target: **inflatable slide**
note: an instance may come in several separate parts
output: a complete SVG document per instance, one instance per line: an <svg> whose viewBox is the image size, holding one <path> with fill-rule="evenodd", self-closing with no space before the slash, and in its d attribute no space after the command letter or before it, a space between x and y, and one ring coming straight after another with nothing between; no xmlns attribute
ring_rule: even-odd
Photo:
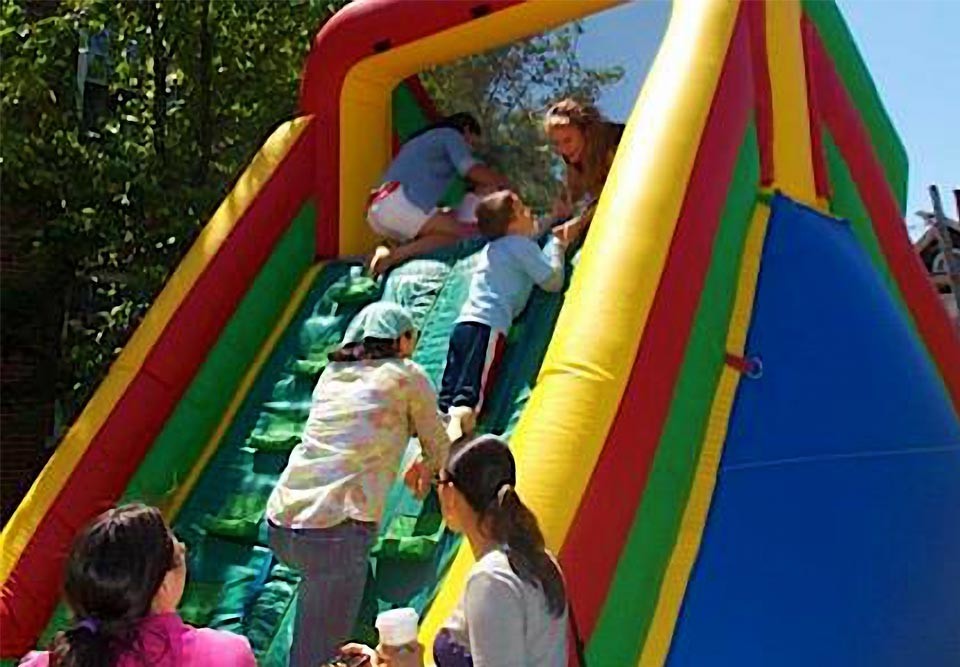
<svg viewBox="0 0 960 667"><path fill-rule="evenodd" d="M960 659L960 418L960 342L911 248L902 220L907 174L905 153L845 23L832 2L681 0L674 5L666 34L631 116L586 243L571 259L571 281L564 295L536 293L510 335L504 366L480 427L507 435L518 459L520 487L563 563L591 665L950 665ZM359 0L338 13L318 34L303 74L300 116L280 127L264 145L197 240L3 532L0 656L15 660L63 622L57 592L72 535L91 517L118 502L139 500L159 505L189 547L190 579L181 612L191 622L246 633L263 665L286 665L297 576L275 561L264 540L263 503L304 423L312 386L354 312L373 299L390 299L412 307L423 331L415 356L436 381L442 372L448 334L464 297L479 241L397 267L382 285L362 277L358 258L376 242L364 221L364 203L397 142L430 116L429 101L412 77L426 68L509 43L615 5L609 0ZM459 597L472 558L440 522L434 497L420 504L397 486L372 557L359 637L379 609L412 604L423 612L422 639L428 643Z"/></svg>

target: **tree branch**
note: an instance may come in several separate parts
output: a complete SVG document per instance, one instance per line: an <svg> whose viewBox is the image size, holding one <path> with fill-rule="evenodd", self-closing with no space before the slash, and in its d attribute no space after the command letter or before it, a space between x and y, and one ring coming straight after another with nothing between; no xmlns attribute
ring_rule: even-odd
<svg viewBox="0 0 960 667"><path fill-rule="evenodd" d="M153 109L154 123L153 142L155 151L162 169L166 159L166 78L169 62L169 53L164 45L165 25L161 27L159 2L149 2L147 6L148 24L151 30L154 70L153 74L154 92Z"/></svg>
<svg viewBox="0 0 960 667"><path fill-rule="evenodd" d="M196 174L196 182L201 184L205 181L210 162L213 142L212 101L213 94L212 81L213 36L211 32L209 22L211 6L211 0L204 0L200 12L200 48L198 72L198 80L200 92L200 102L198 136L199 157Z"/></svg>

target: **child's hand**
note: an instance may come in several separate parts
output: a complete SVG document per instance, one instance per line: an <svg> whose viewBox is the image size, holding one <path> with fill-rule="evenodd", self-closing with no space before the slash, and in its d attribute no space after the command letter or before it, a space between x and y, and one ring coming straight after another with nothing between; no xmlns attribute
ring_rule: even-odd
<svg viewBox="0 0 960 667"><path fill-rule="evenodd" d="M418 459L410 465L404 474L404 483L418 500L425 498L429 491L432 483L432 475L430 469L422 459Z"/></svg>

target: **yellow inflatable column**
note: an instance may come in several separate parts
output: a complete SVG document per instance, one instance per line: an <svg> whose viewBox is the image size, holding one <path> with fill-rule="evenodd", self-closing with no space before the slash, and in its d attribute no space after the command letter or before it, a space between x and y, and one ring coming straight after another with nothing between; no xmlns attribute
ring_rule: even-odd
<svg viewBox="0 0 960 667"><path fill-rule="evenodd" d="M802 10L799 0L774 0L765 4L767 50L772 98L773 124L774 187L794 199L812 206L817 204L812 162L812 152L801 27Z"/></svg>
<svg viewBox="0 0 960 667"><path fill-rule="evenodd" d="M614 420L656 295L711 105L738 14L738 4L730 0L680 2L675 6L665 38L629 121L605 187L575 275L562 310L536 386L511 442L517 458L519 492L539 518L549 548L561 550ZM421 640L428 645L461 596L473 559L466 545L459 552L421 628Z"/></svg>

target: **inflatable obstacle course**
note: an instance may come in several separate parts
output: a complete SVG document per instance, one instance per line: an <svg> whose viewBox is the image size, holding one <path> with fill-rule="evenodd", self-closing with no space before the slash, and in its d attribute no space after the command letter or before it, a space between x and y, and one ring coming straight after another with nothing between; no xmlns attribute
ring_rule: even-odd
<svg viewBox="0 0 960 667"><path fill-rule="evenodd" d="M657 58L637 101L566 296L536 295L516 328L484 428L508 434L519 461L520 492L538 514L549 544L562 559L591 664L808 664L812 661L947 664L956 652L960 612L947 583L960 579L960 544L952 527L960 505L960 343L909 244L902 221L907 169L906 156L838 9L830 2L710 2L676 2ZM195 622L246 632L265 664L284 664L296 577L275 562L263 543L262 502L304 417L311 382L350 316L365 298L386 298L414 306L425 330L416 356L437 379L476 244L398 268L380 292L354 277L345 258L370 249L374 240L363 221L363 202L395 147L397 84L425 68L510 42L611 6L606 1L443 3L363 0L338 13L319 33L305 68L299 116L269 139L177 272L3 533L1 655L13 658L32 647L56 605L59 575L70 538L89 518L123 498L159 503L192 543L192 583L183 612ZM436 508L415 503L397 488L371 566L366 615L383 606L414 604L426 611L421 637L428 643L459 596L471 557L435 524Z"/></svg>

